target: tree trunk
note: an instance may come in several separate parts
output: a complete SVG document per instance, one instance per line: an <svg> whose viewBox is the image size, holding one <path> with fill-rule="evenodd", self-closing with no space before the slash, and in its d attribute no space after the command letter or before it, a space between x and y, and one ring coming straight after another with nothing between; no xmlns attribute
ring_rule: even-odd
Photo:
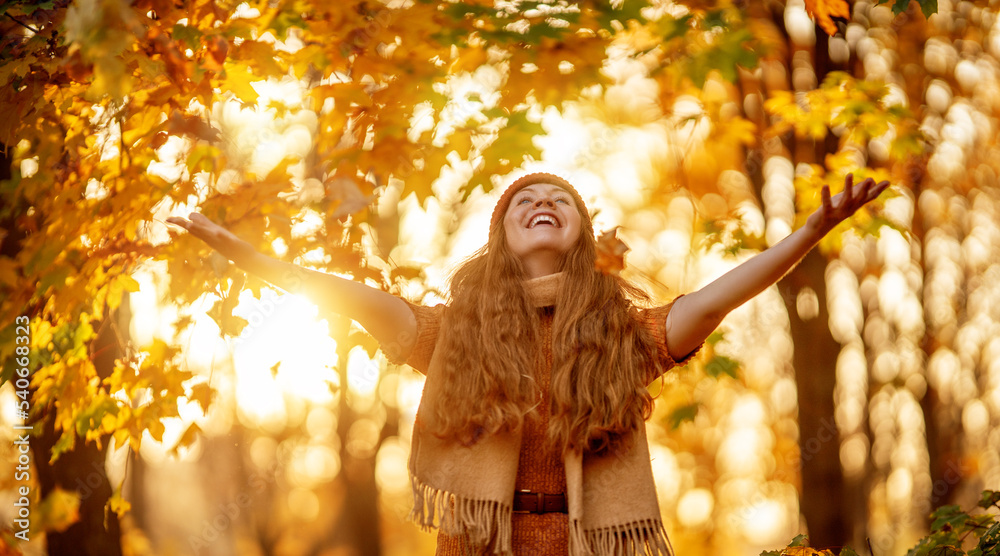
<svg viewBox="0 0 1000 556"><path fill-rule="evenodd" d="M74 554L85 556L118 556L122 554L120 525L117 514L104 509L113 491L105 470L106 442L99 449L94 442L85 443L80 439L75 448L62 454L54 464L48 464L49 455L59 435L54 429L52 415L46 415L41 423L42 433L31 445L37 468L42 500L57 487L70 491L75 491L80 495L79 520L62 532L47 532L46 537L48 555L55 556Z"/></svg>
<svg viewBox="0 0 1000 556"><path fill-rule="evenodd" d="M34 420L30 447L39 488L39 501L43 500L57 488L78 493L80 500L78 521L61 532L51 531L45 534L48 555L57 556L73 554L87 556L118 556L122 554L120 526L117 514L104 511L113 490L107 476L105 465L109 439L103 439L99 444L78 439L74 448L65 452L53 463L49 463L52 451L61 433L55 430L53 416L44 408L39 408ZM98 334L90 348L97 375L103 380L112 374L115 361L121 354L130 314L127 295L116 312L106 313L98 325ZM17 212L0 221L0 255L16 258L27 232L16 222ZM12 178L12 150L6 145L0 144L0 182ZM37 307L25 307L23 311L33 319L36 315Z"/></svg>
<svg viewBox="0 0 1000 556"><path fill-rule="evenodd" d="M779 284L789 317L794 350L793 362L797 387L799 414L799 442L801 462L801 486L800 508L808 529L811 545L815 547L840 546L853 543L853 524L840 458L840 439L834 416L834 392L836 384L836 364L841 347L830 332L826 297L825 272L828 260L815 248ZM792 139L788 147L793 163L823 163L826 154L838 150L838 138L829 132L824 140ZM833 64L829 57L829 39L823 30L815 26L815 45L801 47L811 52L816 83L820 84L829 72L844 69ZM800 315L798 309L799 295L810 295L810 290L818 300L818 313ZM789 76L794 73L794 55L796 48L791 48L787 65Z"/></svg>
<svg viewBox="0 0 1000 556"><path fill-rule="evenodd" d="M40 421L41 433L31 445L37 469L41 500L58 488L78 492L80 499L79 520L64 531L51 531L46 534L48 554L52 556L71 554L90 556L117 556L122 554L120 523L117 514L107 509L106 504L114 492L104 467L110 438L101 439L100 445L78 439L74 448L64 453L52 464L48 463L52 449L62 433L55 430L53 415L43 411ZM120 337L120 330L126 330L130 312L126 295L118 311L106 314L98 326L98 332L92 346L92 359L99 377L103 379L111 375L116 360L121 354L124 339Z"/></svg>
<svg viewBox="0 0 1000 556"><path fill-rule="evenodd" d="M800 506L807 525L812 546L817 547L839 546L850 543L852 539L851 523L844 517L844 479L839 455L840 441L834 417L834 389L836 381L836 363L840 347L829 332L825 280L826 258L815 249L787 276L779 283L790 319L792 339L795 347L793 361L798 392L802 491ZM797 297L810 288L819 299L819 311L816 316L806 319L801 318L797 309Z"/></svg>
<svg viewBox="0 0 1000 556"><path fill-rule="evenodd" d="M114 556L122 554L118 518L113 513L105 518L104 507L112 492L105 470L106 442L99 448L93 443L78 442L75 448L65 453L53 464L48 463L52 449L59 437L54 428L54 418L41 407L34 422L33 436L30 446L39 487L39 500L43 500L58 487L68 491L76 491L80 494L79 521L61 532L51 532L46 535L48 553L52 555L74 554L100 556ZM0 222L3 233L1 254L8 257L16 257L26 233L16 222L15 214ZM11 179L12 159L10 149L0 144L0 181ZM98 372L109 374L113 369L113 356L109 362L106 358L94 359ZM25 307L24 312L34 318L35 308ZM99 337L94 344L100 345L110 337Z"/></svg>
<svg viewBox="0 0 1000 556"><path fill-rule="evenodd" d="M347 365L349 353L352 347L348 342L338 342L338 372L340 376L341 392L338 408L338 434L340 438L340 456L342 464L342 475L346 489L345 505L341 510L337 524L333 531L335 545L348 547L349 553L358 556L381 556L382 550L378 504L378 492L375 477L375 461L374 454L370 457L356 457L346 448L350 429L358 416L350 404L350 392L348 388ZM341 319L342 330L337 330L334 337L345 338L351 321Z"/></svg>

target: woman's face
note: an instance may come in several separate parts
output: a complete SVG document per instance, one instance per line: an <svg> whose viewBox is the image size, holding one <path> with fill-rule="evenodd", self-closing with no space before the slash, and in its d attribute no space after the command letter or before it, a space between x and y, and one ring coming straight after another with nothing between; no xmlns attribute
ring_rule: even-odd
<svg viewBox="0 0 1000 556"><path fill-rule="evenodd" d="M570 251L581 234L581 217L572 195L560 186L542 182L527 186L515 193L506 212L503 223L508 247L523 262L530 278L558 271L557 266L562 255Z"/></svg>

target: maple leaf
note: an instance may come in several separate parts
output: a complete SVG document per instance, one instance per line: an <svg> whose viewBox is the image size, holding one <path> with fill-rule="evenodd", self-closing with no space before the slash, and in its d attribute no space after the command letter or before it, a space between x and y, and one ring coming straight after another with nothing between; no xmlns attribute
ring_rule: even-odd
<svg viewBox="0 0 1000 556"><path fill-rule="evenodd" d="M207 40L207 50L210 56L205 58L206 65L213 63L210 68L217 71L222 69L224 63L228 56L229 50L229 43L224 37L217 35Z"/></svg>
<svg viewBox="0 0 1000 556"><path fill-rule="evenodd" d="M116 513L120 517L124 515L131 507L131 503L124 499L120 488L115 490L112 496L108 500L106 507L107 509Z"/></svg>
<svg viewBox="0 0 1000 556"><path fill-rule="evenodd" d="M207 411L211 402L214 393L211 387L208 383L199 383L192 386L190 394L187 396L189 400L197 402L201 407L203 411Z"/></svg>
<svg viewBox="0 0 1000 556"><path fill-rule="evenodd" d="M850 7L846 0L805 0L805 6L807 11L816 21L819 26L829 35L834 35L838 30L833 18L850 19Z"/></svg>
<svg viewBox="0 0 1000 556"><path fill-rule="evenodd" d="M172 114L169 120L168 133L175 135L187 135L193 138L211 142L215 142L219 140L220 136L219 130L213 127L202 119L195 116L185 114L175 110Z"/></svg>
<svg viewBox="0 0 1000 556"><path fill-rule="evenodd" d="M832 552L828 550L819 551L809 547L790 547L781 552L782 556L832 556Z"/></svg>
<svg viewBox="0 0 1000 556"><path fill-rule="evenodd" d="M739 379L739 362L729 357L719 355L715 355L705 366L705 371L707 375L714 378L718 378L724 374L729 376L734 379Z"/></svg>
<svg viewBox="0 0 1000 556"><path fill-rule="evenodd" d="M938 0L917 0L918 5L919 5L924 16L928 18L938 12ZM893 1L892 9L893 13L897 15L906 11L911 4L910 0L879 0L876 4L885 4Z"/></svg>
<svg viewBox="0 0 1000 556"><path fill-rule="evenodd" d="M174 455L178 455L181 449L192 445L197 440L198 436L202 434L202 430L197 423L193 422L192 421L185 431L174 446L170 449L170 453Z"/></svg>
<svg viewBox="0 0 1000 556"><path fill-rule="evenodd" d="M358 185L356 180L342 175L334 174L324 185L326 193L325 200L329 202L330 214L332 218L338 219L359 212L372 203L373 197L366 195Z"/></svg>
<svg viewBox="0 0 1000 556"><path fill-rule="evenodd" d="M693 422L699 410L699 404L694 403L682 406L674 410L669 416L669 421L671 429L674 430L678 429L684 422Z"/></svg>
<svg viewBox="0 0 1000 556"><path fill-rule="evenodd" d="M624 268L624 255L629 249L626 244L617 238L617 233L618 227L614 228L601 234L597 241L597 257L595 263L595 267L603 273L613 275L619 275Z"/></svg>

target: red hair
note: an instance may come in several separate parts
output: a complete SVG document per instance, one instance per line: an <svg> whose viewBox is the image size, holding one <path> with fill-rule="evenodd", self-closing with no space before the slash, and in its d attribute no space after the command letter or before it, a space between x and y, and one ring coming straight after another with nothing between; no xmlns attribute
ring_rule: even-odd
<svg viewBox="0 0 1000 556"><path fill-rule="evenodd" d="M581 235L560 264L566 280L558 295L552 333L551 417L547 433L550 444L565 453L583 451L603 454L627 445L652 412L652 399L645 386L657 371L654 340L640 323L631 300L647 300L645 293L618 276L603 274L596 269L596 244L592 223L581 201L577 204L581 214ZM437 434L471 445L484 435L520 428L539 400L534 378L540 311L533 306L524 287L525 273L520 261L508 248L502 217L492 219L488 243L456 270L451 282L452 301L442 324L443 390L438 404L432 411L432 426Z"/></svg>

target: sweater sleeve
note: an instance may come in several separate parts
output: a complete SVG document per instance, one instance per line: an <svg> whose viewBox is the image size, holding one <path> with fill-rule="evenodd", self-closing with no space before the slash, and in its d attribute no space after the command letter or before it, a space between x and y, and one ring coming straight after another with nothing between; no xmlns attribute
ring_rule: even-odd
<svg viewBox="0 0 1000 556"><path fill-rule="evenodd" d="M416 325L416 339L401 337L397 342L383 343L381 347L383 352L391 363L399 365L407 364L422 374L426 374L438 337L445 305L441 304L431 307L417 305L403 299L410 308Z"/></svg>
<svg viewBox="0 0 1000 556"><path fill-rule="evenodd" d="M683 365L690 361L700 350L704 343L699 346L679 360L674 360L670 354L667 346L666 325L667 317L676 298L672 301L664 305L652 308L639 310L640 321L654 339L656 346L658 359L664 373L673 367ZM651 376L651 380L655 380L658 376Z"/></svg>

